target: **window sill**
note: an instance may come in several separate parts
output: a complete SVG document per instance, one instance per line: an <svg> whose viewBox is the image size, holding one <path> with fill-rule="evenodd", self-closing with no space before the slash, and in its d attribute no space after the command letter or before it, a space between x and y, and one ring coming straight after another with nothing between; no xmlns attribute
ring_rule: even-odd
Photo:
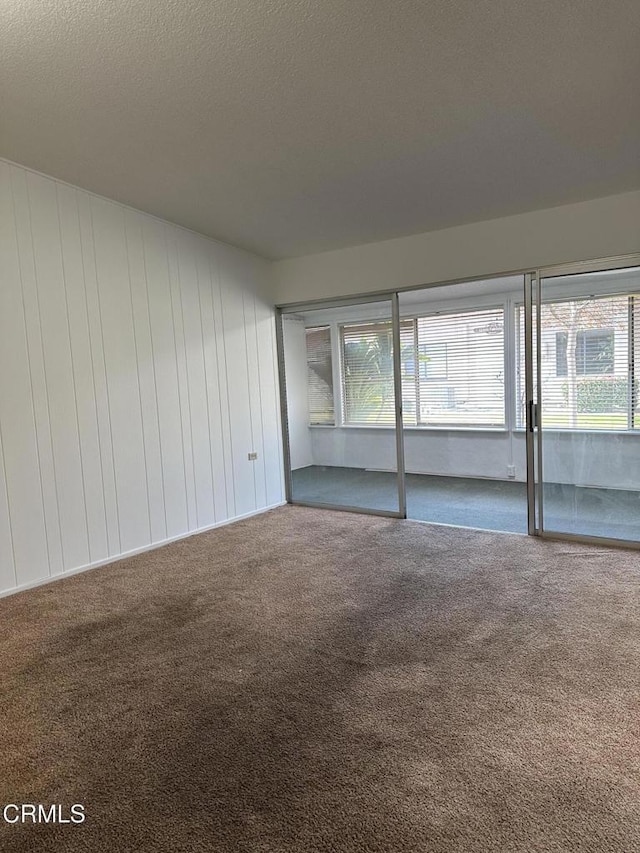
<svg viewBox="0 0 640 853"><path fill-rule="evenodd" d="M625 435L639 437L640 435L640 429L632 429L634 430L624 429L615 430L607 429L596 429L552 427L542 427L543 436L550 433L557 434L573 434L588 435L593 434L613 436ZM513 429L513 434L524 434L528 431L523 427L518 427Z"/></svg>
<svg viewBox="0 0 640 853"><path fill-rule="evenodd" d="M405 432L449 432L506 434L509 430L505 427L478 427L427 425L423 426L410 425L402 427ZM379 431L384 431L395 432L395 427L390 425L377 425L344 424L340 425L308 425L309 429L329 429Z"/></svg>
<svg viewBox="0 0 640 853"><path fill-rule="evenodd" d="M505 427L494 427L432 426L420 426L410 425L403 428L405 432L447 432L481 434L507 434L511 432L515 435L525 435L527 430L523 427L515 427L511 430ZM545 427L542 434L571 434L588 435L592 434L612 436L629 436L640 437L640 429L630 430L626 429L622 430L590 429L551 427ZM370 431L378 431L395 432L395 427L387 425L364 425L348 424L336 425L308 425L308 429L329 430Z"/></svg>

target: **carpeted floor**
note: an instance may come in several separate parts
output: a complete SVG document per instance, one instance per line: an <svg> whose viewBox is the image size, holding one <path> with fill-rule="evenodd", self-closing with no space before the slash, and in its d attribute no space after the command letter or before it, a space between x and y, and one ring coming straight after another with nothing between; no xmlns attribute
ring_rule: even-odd
<svg viewBox="0 0 640 853"><path fill-rule="evenodd" d="M0 600L0 802L84 804L88 820L82 825L10 826L0 823L0 849L9 853L238 851L440 853L640 850L640 554L296 507L287 507L106 567Z"/></svg>

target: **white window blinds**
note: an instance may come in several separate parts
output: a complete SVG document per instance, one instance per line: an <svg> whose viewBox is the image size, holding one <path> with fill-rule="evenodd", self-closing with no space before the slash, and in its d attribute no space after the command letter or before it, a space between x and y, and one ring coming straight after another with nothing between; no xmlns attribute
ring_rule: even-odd
<svg viewBox="0 0 640 853"><path fill-rule="evenodd" d="M400 329L403 420L405 425L491 427L500 427L505 425L504 351L504 308L491 308L450 314L441 314L402 320ZM341 330L344 419L346 424L395 425L394 397L392 329L390 321L343 325Z"/></svg>
<svg viewBox="0 0 640 853"><path fill-rule="evenodd" d="M540 366L542 426L553 429L608 430L634 429L638 427L636 364L636 295L613 295L546 302L540 305ZM518 353L517 426L525 427L524 350L524 308L518 305ZM537 395L537 334L533 335L534 386Z"/></svg>
<svg viewBox="0 0 640 853"><path fill-rule="evenodd" d="M340 330L341 337L344 423L348 424L377 425L395 426L392 325L390 321L343 325Z"/></svg>
<svg viewBox="0 0 640 853"><path fill-rule="evenodd" d="M409 354L409 341L403 345L403 410L405 423L429 426L499 427L505 426L504 325L504 309L500 307L418 317L414 322L413 354Z"/></svg>
<svg viewBox="0 0 640 853"><path fill-rule="evenodd" d="M332 361L330 328L326 326L306 328L306 346L307 354L309 425L331 425L335 423L333 388Z"/></svg>

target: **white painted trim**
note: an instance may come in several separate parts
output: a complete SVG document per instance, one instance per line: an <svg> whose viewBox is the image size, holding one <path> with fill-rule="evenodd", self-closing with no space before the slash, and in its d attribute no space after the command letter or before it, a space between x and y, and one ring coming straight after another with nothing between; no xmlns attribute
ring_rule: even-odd
<svg viewBox="0 0 640 853"><path fill-rule="evenodd" d="M286 500L243 514L172 537L98 561L34 581L30 582L8 589L0 591L0 599L20 592L39 587L43 585L58 581L67 577L115 563L148 552L161 548L174 542L183 540L209 531L218 528L232 524L251 517L263 514L273 509L286 505Z"/></svg>

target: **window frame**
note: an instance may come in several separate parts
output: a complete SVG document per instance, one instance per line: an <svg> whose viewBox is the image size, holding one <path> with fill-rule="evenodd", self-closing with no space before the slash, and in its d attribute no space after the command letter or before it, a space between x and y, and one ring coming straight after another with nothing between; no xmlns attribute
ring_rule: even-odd
<svg viewBox="0 0 640 853"><path fill-rule="evenodd" d="M576 344L580 346L583 369L587 367L589 363L587 358L588 354L586 344L587 338L604 337L605 334L608 339L607 343L612 346L611 369L603 371L581 369L576 357L576 376L581 377L596 377L600 376L607 377L615 375L615 329L607 327L579 329L576 336ZM568 332L561 330L556 330L556 378L563 378L568 376ZM564 364L563 372L558 372L559 356L562 351L561 363ZM558 341L564 338L560 351Z"/></svg>
<svg viewBox="0 0 640 853"><path fill-rule="evenodd" d="M469 298L463 300L464 304L449 306L428 311L414 312L410 314L402 315L401 320L406 319L413 321L415 332L415 341L416 351L419 346L418 331L418 320L444 316L456 316L481 312L502 311L502 358L504 382L503 407L503 420L501 424L458 423L454 424L434 424L420 421L416 415L416 424L403 424L405 429L453 431L507 432L511 427L509 421L508 390L506 377L508 376L508 352L509 346L508 337L510 333L511 324L509 320L510 306L510 299L507 295L502 301L478 302L474 304L469 304ZM433 381L429 378L423 379L418 368L413 379L415 383L416 412L418 413L421 393L420 383Z"/></svg>
<svg viewBox="0 0 640 853"><path fill-rule="evenodd" d="M347 412L348 408L346 395L344 339L344 329L349 327L382 326L388 325L388 331L391 338L391 348L393 344L393 328L391 316L387 319L378 317L370 319L350 319L336 322L337 334L337 344L339 356L339 388L338 397L340 401L340 426L348 428L375 429L395 429L395 399L392 400L393 410L393 423L369 423L361 421L347 421ZM402 330L403 319L401 317L400 324ZM392 371L390 379L394 379Z"/></svg>
<svg viewBox="0 0 640 853"><path fill-rule="evenodd" d="M461 431L497 432L504 433L515 428L509 419L511 390L506 378L510 373L511 358L509 340L513 333L511 318L513 311L513 299L511 294L506 294L500 302L494 299L487 301L486 297L480 301L465 299L462 304L448 305L442 308L433 305L432 310L407 312L400 315L400 331L402 336L403 326L413 325L414 345L415 349L413 385L416 408L416 421L411 423L403 422L404 430ZM498 424L466 423L431 423L420 421L418 417L420 409L421 382L439 381L436 377L424 379L420 375L418 325L419 320L443 316L457 316L465 314L484 313L497 310L502 313L502 370L504 379L503 388L502 422ZM384 429L395 428L390 424L380 424L347 421L345 397L344 336L343 329L349 326L385 324L392 321L379 318L359 320L355 318L336 322L338 342L340 390L340 418L339 425L344 428Z"/></svg>
<svg viewBox="0 0 640 853"><path fill-rule="evenodd" d="M504 320L504 375L512 381L505 381L505 418L503 427L406 423L402 424L405 431L508 433L521 436L527 428L522 418L518 391L524 384L524 377L519 377L521 350L519 323L519 311L524 309L522 288L516 287L512 290L496 294L465 295L459 298L435 300L424 311L420 305L406 304L400 316L400 322L436 315L465 313L493 308L502 309ZM362 304L362 314L354 312L344 318L328 317L309 326L329 325L331 332L335 423L331 425L310 425L311 429L383 430L394 429L394 425L364 424L353 424L346 422L342 393L343 375L342 356L339 331L341 326L379 322L387 319L374 315L367 316L366 304ZM585 299L591 295L591 285L586 286L583 282L567 281L566 285L560 281L561 274L553 272L558 281L553 300L545 299L545 304ZM545 426L546 432L596 432L622 435L640 432L640 408L631 417L637 424L620 429ZM621 296L628 300L635 296L636 308L640 303L640 294L627 289L626 282L615 281L599 289L598 298ZM411 289L399 291L407 298Z"/></svg>
<svg viewBox="0 0 640 853"><path fill-rule="evenodd" d="M613 288L598 291L596 299L622 298L626 300L629 325L627 331L629 339L626 375L630 393L627 409L627 426L620 428L606 427L602 428L550 426L542 424L542 428L545 433L557 432L564 433L609 433L616 436L640 433L640 386L634 392L631 388L637 374L633 349L631 329L631 312L635 304L633 300L640 298L640 293ZM513 302L513 325L515 338L514 353L514 410L513 433L522 433L526 431L526 426L518 405L519 375L519 367L522 360L521 354L523 343L520 332L520 311L524 311L524 301L516 298ZM543 305L553 305L583 300L594 297L591 292L592 288L584 289L580 286L572 283L568 288L560 288L556 298L544 300ZM615 359L614 372L598 374L579 374L580 378L588 380L601 376L605 378L615 376ZM535 387L538 381L534 362L533 378ZM615 345L615 330L608 326L601 329L613 332ZM554 364L554 377L565 378L556 374ZM536 310L534 305L534 324L536 321ZM638 425L633 425L637 419ZM637 411L634 404L638 406Z"/></svg>

